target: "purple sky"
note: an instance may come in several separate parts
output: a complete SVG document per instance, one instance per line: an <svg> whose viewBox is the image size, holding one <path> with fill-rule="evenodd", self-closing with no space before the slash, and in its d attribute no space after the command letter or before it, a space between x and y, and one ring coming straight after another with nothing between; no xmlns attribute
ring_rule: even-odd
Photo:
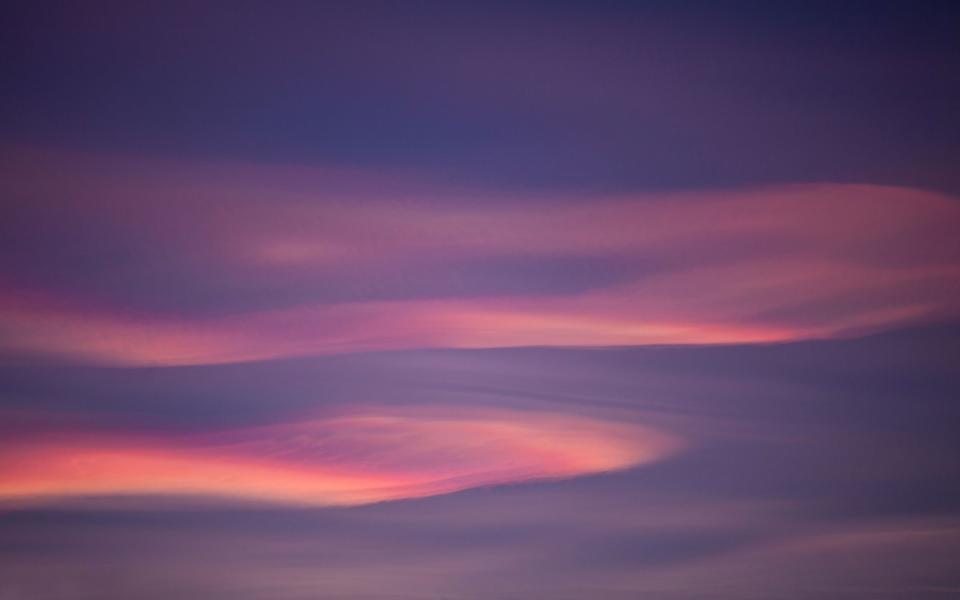
<svg viewBox="0 0 960 600"><path fill-rule="evenodd" d="M751 3L747 2L242 2L19 3L1 21L0 161L0 600L240 599L447 600L935 599L960 597L960 415L957 358L960 354L960 76L960 11L948 2Z"/></svg>

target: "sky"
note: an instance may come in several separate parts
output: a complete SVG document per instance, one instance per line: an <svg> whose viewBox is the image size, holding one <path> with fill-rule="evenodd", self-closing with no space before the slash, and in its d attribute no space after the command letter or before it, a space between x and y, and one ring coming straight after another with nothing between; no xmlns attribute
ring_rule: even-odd
<svg viewBox="0 0 960 600"><path fill-rule="evenodd" d="M960 597L960 113L960 9L952 2L537 1L431 2L117 2L14 2L0 27L0 600L543 600L936 600Z"/></svg>

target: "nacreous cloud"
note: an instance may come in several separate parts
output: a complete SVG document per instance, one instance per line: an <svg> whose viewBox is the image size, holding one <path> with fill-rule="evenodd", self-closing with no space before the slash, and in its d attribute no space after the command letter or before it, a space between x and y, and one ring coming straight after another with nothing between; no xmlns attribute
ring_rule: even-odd
<svg viewBox="0 0 960 600"><path fill-rule="evenodd" d="M17 505L81 497L149 496L206 497L312 505L351 505L440 494L480 486L541 479L564 478L629 468L659 460L682 447L676 437L638 424L610 422L571 414L501 409L446 408L423 406L404 408L367 408L305 422L176 438L153 439L113 433L59 433L2 443L4 459L0 465L0 501Z"/></svg>
<svg viewBox="0 0 960 600"><path fill-rule="evenodd" d="M9 355L54 355L74 361L127 365L209 364L356 351L440 347L585 346L770 342L844 335L957 316L960 296L960 201L922 190L864 185L788 185L749 190L547 198L443 188L375 174L243 165L192 165L59 156L21 151L2 160L15 201L0 236L9 247L6 279L0 282L0 350Z"/></svg>

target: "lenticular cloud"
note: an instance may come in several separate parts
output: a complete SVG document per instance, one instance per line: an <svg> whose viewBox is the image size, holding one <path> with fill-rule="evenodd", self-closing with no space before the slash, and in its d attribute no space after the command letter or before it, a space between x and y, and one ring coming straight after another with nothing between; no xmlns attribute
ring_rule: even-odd
<svg viewBox="0 0 960 600"><path fill-rule="evenodd" d="M619 423L568 414L498 409L445 409L427 406L403 409L371 408L301 422L173 438L154 439L102 432L72 433L8 444L0 478L0 499L18 504L72 497L158 496L213 497L319 506L358 504L447 493L473 487L549 478L564 478L628 468L659 460L681 447L677 438L639 424Z"/></svg>

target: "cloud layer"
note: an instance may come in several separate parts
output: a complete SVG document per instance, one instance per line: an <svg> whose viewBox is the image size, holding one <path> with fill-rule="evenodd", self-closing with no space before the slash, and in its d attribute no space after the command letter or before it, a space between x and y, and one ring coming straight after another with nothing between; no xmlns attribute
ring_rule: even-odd
<svg viewBox="0 0 960 600"><path fill-rule="evenodd" d="M678 439L639 425L619 424L562 413L460 408L425 407L346 409L347 414L283 425L222 431L193 436L138 437L123 433L70 431L56 432L2 444L5 459L0 467L0 502L24 505L74 497L144 496L201 497L320 506L350 505L446 493L473 487L540 479L564 478L629 468L660 459L679 448Z"/></svg>
<svg viewBox="0 0 960 600"><path fill-rule="evenodd" d="M786 185L742 190L611 196L581 194L555 198L455 188L400 175L236 164L188 164L23 151L7 154L5 168L15 200L5 233L11 261L0 294L1 347L9 354L40 355L113 364L204 364L371 350L443 347L586 346L771 342L867 332L957 315L960 204L946 196L913 189L863 185Z"/></svg>

